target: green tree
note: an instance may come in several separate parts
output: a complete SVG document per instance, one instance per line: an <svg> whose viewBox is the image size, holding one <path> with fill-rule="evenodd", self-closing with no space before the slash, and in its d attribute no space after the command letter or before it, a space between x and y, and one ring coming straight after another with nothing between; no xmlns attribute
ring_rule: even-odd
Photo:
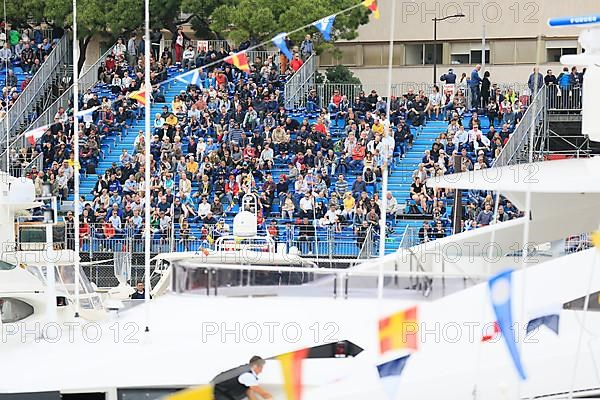
<svg viewBox="0 0 600 400"><path fill-rule="evenodd" d="M216 8L212 14L212 21L211 28L237 44L251 38L256 41L261 42L266 41L281 32L289 32L327 16L357 4L356 0L296 0L292 2L276 0L237 0L228 4L224 4ZM332 34L333 39L344 39L348 40L356 38L358 26L369 21L369 11L364 7L356 7L350 11L337 16ZM306 33L317 32L316 28L312 27L295 33L289 37L298 45Z"/></svg>
<svg viewBox="0 0 600 400"><path fill-rule="evenodd" d="M345 65L338 65L336 66L327 68L325 72L325 78L321 73L317 78L320 84L324 82L330 83L341 83L358 84L362 84L359 78L354 76L353 72Z"/></svg>
<svg viewBox="0 0 600 400"><path fill-rule="evenodd" d="M151 26L166 29L175 35L178 26L189 22L201 38L225 38L237 43L251 39L259 42L266 41L281 31L292 31L333 13L357 4L356 0L294 0L292 3L278 0L150 0ZM127 35L143 27L144 9L142 0L77 0L78 34L80 49L79 70L83 66L88 45L94 37L101 36L115 42L118 36ZM22 25L28 22L38 24L43 22L55 27L60 27L69 30L72 26L72 0L21 0L17 2L7 2L7 19L17 25ZM369 21L369 11L364 7L357 7L351 11L337 16L332 34L333 39L354 39L357 35L357 27ZM304 34L317 31L312 27L291 35L292 40L299 44ZM318 49L332 48L330 43L322 43Z"/></svg>

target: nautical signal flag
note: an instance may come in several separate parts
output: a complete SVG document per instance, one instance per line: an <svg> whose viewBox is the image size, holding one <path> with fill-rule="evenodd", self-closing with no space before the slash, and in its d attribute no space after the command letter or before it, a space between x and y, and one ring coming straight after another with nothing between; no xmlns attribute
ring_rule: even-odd
<svg viewBox="0 0 600 400"><path fill-rule="evenodd" d="M399 382L400 375L401 375L410 355L404 356L379 365L377 367L380 378L380 380L389 399L393 399L397 397L396 394Z"/></svg>
<svg viewBox="0 0 600 400"><path fill-rule="evenodd" d="M235 66L235 67L244 72L249 72L250 69L248 59L245 53L246 52L240 52L229 56L224 59L224 61Z"/></svg>
<svg viewBox="0 0 600 400"><path fill-rule="evenodd" d="M560 315L563 307L563 303L555 302L551 303L546 302L536 307L530 306L527 314L529 320L526 327L526 334L527 334L543 326L545 326L556 334L559 335L559 327Z"/></svg>
<svg viewBox="0 0 600 400"><path fill-rule="evenodd" d="M199 69L194 69L178 76L174 79L183 82L189 85L196 85L203 86L203 82L201 82Z"/></svg>
<svg viewBox="0 0 600 400"><path fill-rule="evenodd" d="M526 335L533 331L542 326L545 326L556 334L559 335L559 318L560 318L559 314L550 314L531 319L528 323L526 329Z"/></svg>
<svg viewBox="0 0 600 400"><path fill-rule="evenodd" d="M596 231L591 234L591 239L592 243L596 248L596 249L600 251L600 231Z"/></svg>
<svg viewBox="0 0 600 400"><path fill-rule="evenodd" d="M49 125L44 125L44 126L25 132L24 135L28 143L33 146L36 144L37 140L43 136L45 132L49 129Z"/></svg>
<svg viewBox="0 0 600 400"><path fill-rule="evenodd" d="M275 36L272 40L273 44L280 49L280 51L289 59L287 60L292 60L293 56L287 45L286 41L287 33L283 32Z"/></svg>
<svg viewBox="0 0 600 400"><path fill-rule="evenodd" d="M403 311L399 312L379 320L379 331L380 353L382 354L390 350L403 349L407 349L418 350L418 329L417 308L416 306Z"/></svg>
<svg viewBox="0 0 600 400"><path fill-rule="evenodd" d="M302 393L302 362L308 355L309 349L308 348L280 355L275 358L280 361L284 382L284 389L287 400L300 400Z"/></svg>
<svg viewBox="0 0 600 400"><path fill-rule="evenodd" d="M495 338L499 333L500 335L500 328L497 321L496 321L492 324L491 328L492 330L491 334L490 334L488 329L484 330L484 334L482 337L481 342L488 342ZM488 326L485 327L489 327L489 324Z"/></svg>
<svg viewBox="0 0 600 400"><path fill-rule="evenodd" d="M186 389L167 396L163 400L213 400L214 396L213 391L213 385L205 385L199 387Z"/></svg>
<svg viewBox="0 0 600 400"><path fill-rule="evenodd" d="M87 109L83 109L78 111L77 116L79 118L84 117L84 121L86 116L91 116L98 108L99 110L99 106L95 106Z"/></svg>
<svg viewBox="0 0 600 400"><path fill-rule="evenodd" d="M323 18L319 20L312 24L319 30L325 41L330 41L331 39L331 33L333 25L335 19L335 15L330 15L330 16Z"/></svg>
<svg viewBox="0 0 600 400"><path fill-rule="evenodd" d="M512 303L512 269L508 269L493 276L488 280L488 285L491 303L495 313L499 328L518 374L521 379L525 381L526 375L520 357L519 351L516 344L513 328Z"/></svg>
<svg viewBox="0 0 600 400"><path fill-rule="evenodd" d="M378 7L377 0L363 0L363 5L369 9L373 14L376 19L380 18L379 8Z"/></svg>
<svg viewBox="0 0 600 400"><path fill-rule="evenodd" d="M127 97L128 97L135 100L140 104L144 106L146 105L146 96L145 98L146 93L145 89L139 89L141 90L134 91L130 93Z"/></svg>

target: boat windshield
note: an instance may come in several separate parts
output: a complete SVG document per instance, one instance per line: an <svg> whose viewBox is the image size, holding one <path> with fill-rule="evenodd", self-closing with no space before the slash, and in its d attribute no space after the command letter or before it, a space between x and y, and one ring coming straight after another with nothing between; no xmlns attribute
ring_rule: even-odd
<svg viewBox="0 0 600 400"><path fill-rule="evenodd" d="M81 267L80 268L80 282L79 286L80 306L85 309L97 309L102 307L101 299L97 293ZM75 295L75 269L74 265L61 265L59 266L55 266L55 277L56 287L61 289L65 292L69 294L72 301ZM28 265L27 270L44 282L46 282L46 278L47 266L34 266Z"/></svg>
<svg viewBox="0 0 600 400"><path fill-rule="evenodd" d="M16 266L17 265L13 264L3 261L0 261L0 271L5 270L11 270L15 268Z"/></svg>
<svg viewBox="0 0 600 400"><path fill-rule="evenodd" d="M200 264L187 261L174 261L172 265L171 282L171 289L173 293L213 296L238 297L265 297L269 296L296 297L321 297L374 298L378 297L378 282L377 271L358 271L349 269L309 268L294 266L229 265L204 263ZM443 284L440 278L426 276L415 271L411 274L389 271L385 271L383 298L400 299L412 298L421 300L425 297L437 298L464 289L466 283L463 278L446 278ZM445 288L440 291L433 291L432 287L436 286Z"/></svg>

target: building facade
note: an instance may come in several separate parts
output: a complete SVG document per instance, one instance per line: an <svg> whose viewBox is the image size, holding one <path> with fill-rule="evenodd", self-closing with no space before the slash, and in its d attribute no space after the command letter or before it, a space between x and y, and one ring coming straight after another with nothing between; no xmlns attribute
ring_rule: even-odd
<svg viewBox="0 0 600 400"><path fill-rule="evenodd" d="M388 64L392 1L397 1L394 18L395 32L393 51L393 81L398 82L433 82L434 52L437 62L437 78L452 67L459 76L463 72L469 74L475 64L482 63L483 36L485 31L485 69L490 71L493 82L525 82L535 64L539 63L542 74L549 67L557 76L562 67L559 63L560 55L581 53L582 49L577 40L581 28L550 28L546 22L552 17L590 15L598 12L600 3L596 0L551 0L523 1L507 0L471 1L467 0L443 1L379 0L381 18L377 21L372 15L370 23L360 27L357 39L352 41L342 41L335 43L340 56L336 57L331 53L323 54L320 59L321 68L341 64L348 66L366 85L381 83L381 74ZM437 22L437 40L434 42L434 23L431 19L464 13L462 18L452 18Z"/></svg>

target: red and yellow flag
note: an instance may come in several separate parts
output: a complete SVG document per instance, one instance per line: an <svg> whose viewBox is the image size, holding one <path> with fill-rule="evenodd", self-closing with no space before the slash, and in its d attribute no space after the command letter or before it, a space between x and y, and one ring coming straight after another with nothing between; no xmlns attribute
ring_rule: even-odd
<svg viewBox="0 0 600 400"><path fill-rule="evenodd" d="M128 97L135 100L144 107L146 104L146 99L145 95L146 95L145 89L141 89L141 90L134 91L130 93L127 97Z"/></svg>
<svg viewBox="0 0 600 400"><path fill-rule="evenodd" d="M287 400L300 400L302 392L302 360L307 357L309 350L308 348L297 351L283 354L276 357L276 359L280 361L284 380L284 392L285 390Z"/></svg>
<svg viewBox="0 0 600 400"><path fill-rule="evenodd" d="M165 400L213 400L213 389L212 385L205 385L203 386L186 389L167 396L166 395Z"/></svg>
<svg viewBox="0 0 600 400"><path fill-rule="evenodd" d="M393 314L388 317L384 318L379 321L379 330L380 352L382 354L388 351L398 349L408 349L417 350L418 346L418 333L417 306L412 308Z"/></svg>
<svg viewBox="0 0 600 400"><path fill-rule="evenodd" d="M379 8L378 10L377 0L364 0L363 3L363 5L369 9L373 14L376 19L379 19L380 17Z"/></svg>
<svg viewBox="0 0 600 400"><path fill-rule="evenodd" d="M245 53L246 52L239 52L225 58L224 61L230 64L232 64L240 70L245 72L249 72L250 69L248 59Z"/></svg>

